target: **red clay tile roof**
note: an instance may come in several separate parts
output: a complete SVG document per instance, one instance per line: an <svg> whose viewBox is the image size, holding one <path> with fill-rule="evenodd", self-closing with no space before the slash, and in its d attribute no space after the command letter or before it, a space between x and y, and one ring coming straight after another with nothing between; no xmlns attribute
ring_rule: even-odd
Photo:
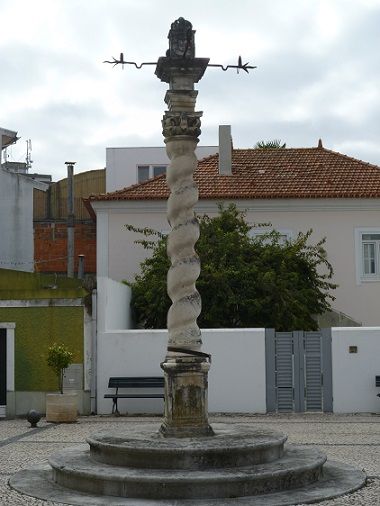
<svg viewBox="0 0 380 506"><path fill-rule="evenodd" d="M319 147L317 148L287 149L234 149L232 156L232 176L218 174L218 155L212 155L198 162L198 167L193 176L198 186L200 199L266 199L289 198L373 198L380 197L380 167ZM167 199L169 195L165 175L114 192L90 197L90 201L119 200L147 200Z"/></svg>

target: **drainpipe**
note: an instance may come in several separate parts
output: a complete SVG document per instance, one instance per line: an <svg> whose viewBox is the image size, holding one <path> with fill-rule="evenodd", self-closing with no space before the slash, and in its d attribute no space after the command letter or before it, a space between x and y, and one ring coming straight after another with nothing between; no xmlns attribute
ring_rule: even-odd
<svg viewBox="0 0 380 506"><path fill-rule="evenodd" d="M72 278L74 277L74 195L73 180L73 176L74 164L77 162L64 162L67 166L67 277Z"/></svg>
<svg viewBox="0 0 380 506"><path fill-rule="evenodd" d="M92 292L92 349L91 372L90 395L90 404L91 414L97 414L97 290L94 289Z"/></svg>

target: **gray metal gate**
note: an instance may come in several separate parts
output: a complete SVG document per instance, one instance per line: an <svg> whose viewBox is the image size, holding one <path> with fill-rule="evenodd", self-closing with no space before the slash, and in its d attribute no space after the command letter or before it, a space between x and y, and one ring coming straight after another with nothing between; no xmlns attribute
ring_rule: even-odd
<svg viewBox="0 0 380 506"><path fill-rule="evenodd" d="M267 412L283 411L288 412L321 411L332 412L332 388L331 329L325 329L315 332L296 331L292 332L277 332L273 329L266 329L266 372L267 394Z"/></svg>

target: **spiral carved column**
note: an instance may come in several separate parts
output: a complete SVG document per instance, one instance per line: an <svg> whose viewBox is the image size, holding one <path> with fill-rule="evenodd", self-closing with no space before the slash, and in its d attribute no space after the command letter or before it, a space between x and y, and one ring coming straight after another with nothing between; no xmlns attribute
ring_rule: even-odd
<svg viewBox="0 0 380 506"><path fill-rule="evenodd" d="M167 210L168 219L171 229L168 239L167 252L171 262L167 278L167 290L172 303L168 313L167 323L169 336L168 343L168 350L165 360L161 365L165 376L165 413L160 431L164 436L183 437L214 434L208 422L207 403L207 376L210 365L206 354L201 352L201 333L196 321L201 311L201 299L195 285L200 273L200 262L195 250L195 244L199 237L199 225L194 212L194 207L198 200L198 192L193 176L197 163L195 151L199 138L202 112L194 112L197 93L194 89L194 85L202 76L207 66L208 59L194 57L194 34L189 23L181 18L173 23L169 35L170 45L167 57L160 58L157 65L156 74L161 80L170 84L170 89L166 92L165 101L168 107L162 122L167 153L171 162L167 172L167 183L170 189Z"/></svg>
<svg viewBox="0 0 380 506"><path fill-rule="evenodd" d="M196 185L193 180L193 173L198 163L194 151L198 140L190 135L184 135L186 130L190 133L195 132L199 129L183 125L192 123L200 125L199 114L195 115L188 115L184 117L174 116L176 120L182 121L182 134L175 136L169 135L177 128L171 126L164 128L164 132L168 134L166 144L167 152L171 162L167 175L167 182L171 192L168 202L167 211L168 220L171 227L171 231L168 238L167 252L171 262L167 278L167 291L173 303L169 310L167 322L169 334L169 346L177 346L195 350L199 350L201 345L201 333L196 321L201 311L201 298L194 285L200 273L200 263L199 258L194 249L195 244L199 237L199 225L194 213L194 206L198 199L198 193ZM173 122L173 114L163 122Z"/></svg>

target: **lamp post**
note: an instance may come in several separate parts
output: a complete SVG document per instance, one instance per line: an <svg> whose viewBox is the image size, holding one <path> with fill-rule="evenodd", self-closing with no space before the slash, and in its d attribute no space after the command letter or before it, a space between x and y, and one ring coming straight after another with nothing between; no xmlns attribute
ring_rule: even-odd
<svg viewBox="0 0 380 506"><path fill-rule="evenodd" d="M119 59L106 62L115 65L133 65L138 69L145 65L156 65L155 73L161 81L170 84L164 100L168 109L165 113L162 121L163 133L170 164L167 172L167 181L170 191L167 208L167 216L171 229L168 239L167 252L171 262L167 278L167 290L172 303L168 313L167 324L169 337L166 357L161 365L165 378L165 412L160 432L167 437L212 436L213 431L208 422L207 396L210 355L201 351L201 333L196 321L201 311L201 299L195 285L200 273L200 265L199 258L195 251L195 244L199 237L199 225L194 212L194 207L198 200L198 191L192 176L197 165L195 150L199 139L202 113L194 111L198 92L193 87L202 77L207 67L218 67L225 71L230 68L246 71L256 68L243 63L240 56L236 65L209 64L209 58L195 58L195 33L190 22L181 17L172 23L168 36L169 48L165 57L160 57L157 63L149 62L139 64L126 61L122 52Z"/></svg>

